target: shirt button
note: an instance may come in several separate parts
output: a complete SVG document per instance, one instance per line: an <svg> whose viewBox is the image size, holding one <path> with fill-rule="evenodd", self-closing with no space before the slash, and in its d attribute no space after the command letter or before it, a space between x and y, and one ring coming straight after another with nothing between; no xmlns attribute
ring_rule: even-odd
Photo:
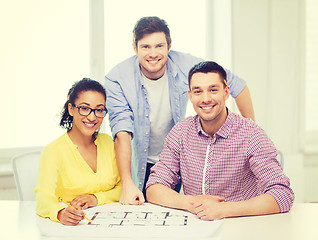
<svg viewBox="0 0 318 240"><path fill-rule="evenodd" d="M148 132L145 132L145 135L148 135Z"/></svg>
<svg viewBox="0 0 318 240"><path fill-rule="evenodd" d="M145 150L144 148L144 152L147 152L146 148Z"/></svg>
<svg viewBox="0 0 318 240"><path fill-rule="evenodd" d="M144 170L146 168L142 167L141 170Z"/></svg>
<svg viewBox="0 0 318 240"><path fill-rule="evenodd" d="M142 185L142 182L140 182L139 185Z"/></svg>
<svg viewBox="0 0 318 240"><path fill-rule="evenodd" d="M146 114L146 118L147 117L150 115Z"/></svg>

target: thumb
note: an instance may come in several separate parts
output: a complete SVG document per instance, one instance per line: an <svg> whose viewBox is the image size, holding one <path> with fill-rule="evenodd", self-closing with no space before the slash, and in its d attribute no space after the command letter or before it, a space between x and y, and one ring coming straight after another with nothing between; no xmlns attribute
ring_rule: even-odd
<svg viewBox="0 0 318 240"><path fill-rule="evenodd" d="M216 196L217 200L220 202L226 201L225 200L225 198L224 197Z"/></svg>

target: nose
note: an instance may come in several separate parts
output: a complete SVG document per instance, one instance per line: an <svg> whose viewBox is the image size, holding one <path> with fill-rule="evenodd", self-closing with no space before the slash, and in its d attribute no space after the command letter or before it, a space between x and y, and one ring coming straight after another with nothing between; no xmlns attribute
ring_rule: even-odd
<svg viewBox="0 0 318 240"><path fill-rule="evenodd" d="M157 52L155 48L153 47L151 48L150 48L149 52L149 56L153 58L157 57Z"/></svg>
<svg viewBox="0 0 318 240"><path fill-rule="evenodd" d="M202 102L206 103L210 103L211 101L211 94L209 92L205 91L204 91L202 95Z"/></svg>
<svg viewBox="0 0 318 240"><path fill-rule="evenodd" d="M88 120L90 121L94 121L96 118L94 111L91 111L91 112L87 117Z"/></svg>

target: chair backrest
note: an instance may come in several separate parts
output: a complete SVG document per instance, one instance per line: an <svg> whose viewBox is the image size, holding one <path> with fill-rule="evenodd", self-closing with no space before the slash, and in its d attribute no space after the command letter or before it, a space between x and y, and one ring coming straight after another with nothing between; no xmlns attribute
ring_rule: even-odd
<svg viewBox="0 0 318 240"><path fill-rule="evenodd" d="M278 151L277 159L280 164L283 169L284 167L284 156L282 152L280 151Z"/></svg>
<svg viewBox="0 0 318 240"><path fill-rule="evenodd" d="M41 152L40 150L38 151L30 152L21 154L13 157L12 162L13 169L16 186L18 193L19 200L30 201L35 200L35 196L34 189L36 185L37 181L38 169Z"/></svg>

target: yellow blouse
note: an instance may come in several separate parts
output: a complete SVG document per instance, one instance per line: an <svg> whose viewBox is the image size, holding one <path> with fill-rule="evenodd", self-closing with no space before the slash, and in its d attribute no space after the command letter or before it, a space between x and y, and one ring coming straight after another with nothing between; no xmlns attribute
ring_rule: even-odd
<svg viewBox="0 0 318 240"><path fill-rule="evenodd" d="M82 157L78 150L76 145L72 142L67 132L42 150L39 166L37 185L35 189L37 206L36 213L43 217L49 217L51 220L59 222L57 218L58 212L65 207L59 203L59 196L65 201L70 202L76 197L83 194L94 194L98 201L98 205L119 201L121 189L120 179L116 162L114 144L112 139L108 134L99 133L95 141L97 148L97 169L96 174Z"/></svg>

